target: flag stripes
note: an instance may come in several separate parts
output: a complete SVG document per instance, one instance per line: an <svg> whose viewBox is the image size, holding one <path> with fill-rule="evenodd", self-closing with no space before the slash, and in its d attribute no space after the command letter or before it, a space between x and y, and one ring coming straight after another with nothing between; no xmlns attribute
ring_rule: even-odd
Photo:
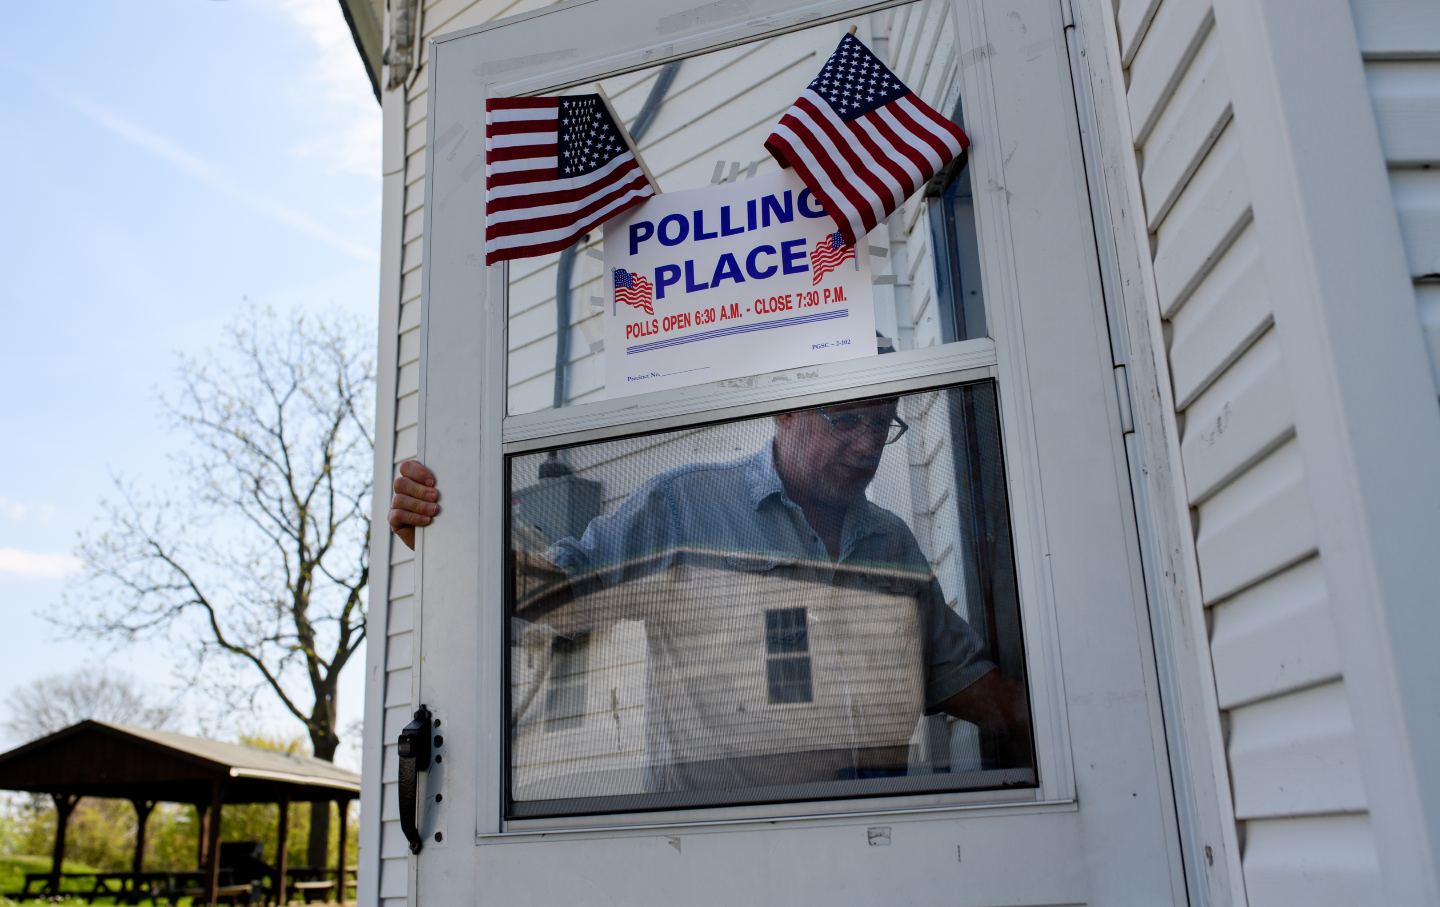
<svg viewBox="0 0 1440 907"><path fill-rule="evenodd" d="M555 97L491 98L486 103L486 265L559 251L605 221L654 194L654 189L598 95Z"/></svg>
<svg viewBox="0 0 1440 907"><path fill-rule="evenodd" d="M764 145L783 166L793 167L833 218L845 242L851 245L879 224L970 144L963 131L909 90L856 38L846 35L818 75L782 117Z"/></svg>

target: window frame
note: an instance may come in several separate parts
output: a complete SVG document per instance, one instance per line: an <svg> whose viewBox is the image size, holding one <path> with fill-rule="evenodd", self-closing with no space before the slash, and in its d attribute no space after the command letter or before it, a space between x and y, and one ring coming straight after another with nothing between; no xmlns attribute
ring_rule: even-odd
<svg viewBox="0 0 1440 907"><path fill-rule="evenodd" d="M677 818L682 812L759 809L771 811L765 815L784 816L783 810L825 802L828 806L820 812L839 810L848 805L851 810L864 810L869 803L879 803L875 810L889 813L902 798L941 798L942 802L963 806L986 794L1005 794L1007 800L1018 791L1031 791L1033 800L1040 790L1038 747L1031 765L1012 768L983 767L943 773L956 790L934 790L933 775L914 775L914 793L876 792L873 785L857 788L855 780L813 783L806 786L827 791L824 796L805 798L788 796L760 802L753 797L722 797L720 789L652 793L646 792L515 802L508 772L514 761L514 729L508 717L503 736L502 767L504 822L511 828L571 829L574 821L624 820L636 816L635 824L693 824L692 820ZM1023 603L1016 592L1017 609L1005 609L1007 617L1020 621L1007 650L1017 657L1007 660L990 651L990 657L1010 676L1026 685L1032 747L1038 730L1024 630ZM963 381L947 381L894 392L896 396L937 393L947 408L947 418L953 421L965 390L982 385L999 395L994 377L972 377ZM784 407L770 407L758 415L685 422L679 429L622 434L590 443L639 438L676 431L760 419L768 415L817 408L821 405L802 404ZM807 648L802 651L777 653L769 650L768 629L763 671L777 660L804 660L809 685L811 665L808 643L808 606L780 610L800 610L806 622ZM509 645L501 656L504 668L502 692L505 715L513 714L514 647ZM507 571L504 610L506 621L514 619L514 574ZM982 636L993 642L994 611L986 612L983 625L976 626L972 617L966 617ZM506 500L514 495L512 459L537 452L506 455ZM572 803L575 809L561 816L547 813L556 808L543 803ZM1013 539L1007 528L1002 545L1013 556ZM512 538L514 513L506 519L506 540ZM979 747L988 746L985 732L977 728ZM852 391L836 402L864 399ZM921 717L922 723L943 718L940 714ZM903 786L908 782L888 779L888 786ZM591 642L589 629L576 638ZM957 449L956 484L961 481ZM663 800L673 800L675 805L652 805ZM961 439L959 434L952 432L952 443ZM798 706L813 700L792 700ZM1003 453L999 466L1004 477ZM1003 433L997 439L1003 451Z"/></svg>
<svg viewBox="0 0 1440 907"><path fill-rule="evenodd" d="M1059 680L1057 663L1041 663L1032 650L1050 638L1045 629L1030 630L1035 623L1046 621L1045 602L1032 601L1022 585L1019 595L1026 677L1030 693L1036 761L1037 785L1023 788L989 787L970 790L889 795L845 795L838 787L835 797L802 801L711 805L661 809L583 813L541 817L506 816L510 727L505 707L496 709L503 755L499 772L499 827L489 835L510 836L527 833L628 828L677 827L752 820L787 821L816 816L998 807L1016 803L1051 804L1073 802L1073 794L1047 775L1045 765L1068 759L1068 736L1054 734L1057 708L1064 715L1057 699L1041 690L1054 690ZM957 370L916 375L875 385L854 377L835 390L751 401L723 408L660 416L629 424L596 426L563 435L542 436L502 444L502 484L508 496L508 457L563 446L612 440L772 414L871 396L921 392L992 380L998 397L1004 397L997 363ZM1005 438L1007 429L1002 418L1001 441L1011 514L1012 541L1018 568L1021 538L1008 465L1016 454ZM1002 770L985 769L974 774L1003 783ZM507 704L508 669L497 693ZM978 344L994 348L988 339L948 345L958 347ZM508 539L508 519L502 519L500 539ZM500 589L499 601L508 602L508 589ZM957 350L961 357L973 355L974 350ZM957 786L966 784L961 773L957 773ZM509 661L503 651L495 661Z"/></svg>

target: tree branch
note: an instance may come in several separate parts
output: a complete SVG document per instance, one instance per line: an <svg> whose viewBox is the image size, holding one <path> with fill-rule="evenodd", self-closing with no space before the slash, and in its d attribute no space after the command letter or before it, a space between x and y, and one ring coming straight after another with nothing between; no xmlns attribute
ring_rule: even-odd
<svg viewBox="0 0 1440 907"><path fill-rule="evenodd" d="M228 354L180 358L176 396L162 401L165 411L191 441L177 456L185 487L168 487L152 501L142 502L120 483L120 505L107 507L107 526L83 539L78 550L86 567L83 587L90 603L63 617L70 625L123 641L158 632L189 643L198 659L220 652L262 683L316 741L336 741L335 706L339 675L363 643L373 445L368 402L375 386L372 358L358 354L360 334L334 323L293 316L286 322L267 312L248 316L230 328ZM309 689L298 695L301 675Z"/></svg>

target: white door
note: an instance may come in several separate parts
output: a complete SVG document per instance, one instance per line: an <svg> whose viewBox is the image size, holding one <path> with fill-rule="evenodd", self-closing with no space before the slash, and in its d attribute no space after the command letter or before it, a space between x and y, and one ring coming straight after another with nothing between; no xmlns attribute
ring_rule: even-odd
<svg viewBox="0 0 1440 907"><path fill-rule="evenodd" d="M442 38L431 48L421 454L440 476L446 515L420 538L419 697L439 718L437 762L423 778L421 834L412 890L418 903L661 903L1170 904L1184 901L1184 885L1061 6L1057 0L921 0L911 3L714 3L574 2ZM667 194L776 171L762 142L850 27L926 102L961 122L975 143L967 163L941 175L860 242L871 274L876 352L818 364L757 359L740 378L632 394L607 373L604 319L613 302L598 230L569 252L484 267L486 97L583 92L599 80Z"/></svg>

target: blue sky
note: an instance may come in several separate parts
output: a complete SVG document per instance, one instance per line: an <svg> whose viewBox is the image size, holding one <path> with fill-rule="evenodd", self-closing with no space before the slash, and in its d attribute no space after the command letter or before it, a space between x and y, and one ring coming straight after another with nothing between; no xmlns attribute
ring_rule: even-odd
<svg viewBox="0 0 1440 907"><path fill-rule="evenodd" d="M177 695L168 650L154 644L115 650L92 641L62 638L43 616L62 607L62 593L73 574L76 533L95 527L114 473L161 492L173 479L166 453L184 440L168 432L156 401L173 376L177 351L199 352L220 342L222 326L251 302L282 309L341 310L373 323L378 293L380 112L335 0L147 0L141 3L54 2L21 4L9 11L7 51L0 63L0 247L3 340L0 344L0 406L5 426L0 451L0 612L5 626L0 696L38 676L104 663L134 675L162 699ZM293 733L298 729L272 708L241 716L207 715L204 703L189 703L191 729ZM362 667L350 669L342 696L342 726L360 718Z"/></svg>

